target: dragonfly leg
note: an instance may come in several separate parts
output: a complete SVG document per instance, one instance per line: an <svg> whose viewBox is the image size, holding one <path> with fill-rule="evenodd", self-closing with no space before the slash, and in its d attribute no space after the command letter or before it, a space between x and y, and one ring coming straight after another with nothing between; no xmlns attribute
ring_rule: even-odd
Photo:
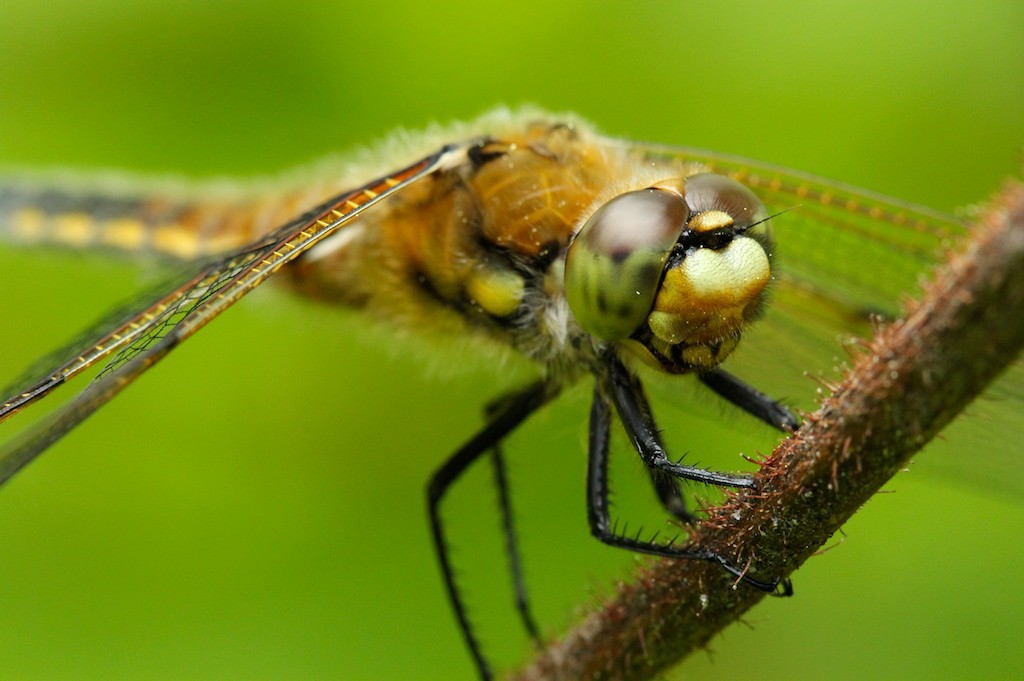
<svg viewBox="0 0 1024 681"><path fill-rule="evenodd" d="M507 558L514 588L515 606L525 629L538 646L540 642L539 629L532 614L522 569L521 556L518 546L518 542L504 457L500 445L495 445L491 450L491 459L494 475L495 484L498 490L498 497Z"/></svg>
<svg viewBox="0 0 1024 681"><path fill-rule="evenodd" d="M733 375L720 369L716 369L699 375L699 379L718 395L767 424L777 429L788 432L796 431L800 424L798 417L782 404L754 388ZM679 489L677 479L656 469L649 468L650 477L657 496L663 507L676 518L685 523L692 522L695 518L687 509Z"/></svg>
<svg viewBox="0 0 1024 681"><path fill-rule="evenodd" d="M800 419L782 404L731 374L720 369L715 369L698 375L701 382L724 399L774 428L788 432L796 431L800 425Z"/></svg>
<svg viewBox="0 0 1024 681"><path fill-rule="evenodd" d="M752 476L741 474L726 474L680 463L669 459L657 431L650 408L640 384L617 358L608 355L605 363L606 371L599 381L598 389L603 383L606 393L614 405L629 437L646 465L676 477L718 486L737 487L753 487Z"/></svg>
<svg viewBox="0 0 1024 681"><path fill-rule="evenodd" d="M660 470L648 467L649 476L655 492L663 508L680 522L688 524L693 522L697 518L687 510L685 501L679 488L678 480L670 475Z"/></svg>
<svg viewBox="0 0 1024 681"><path fill-rule="evenodd" d="M760 590L774 592L780 582L758 580L747 575L745 570L734 566L729 560L710 550L689 548L675 544L674 538L663 542L642 539L639 534L635 536L616 534L612 527L609 509L607 480L611 413L607 399L598 384L596 388L591 411L589 441L589 453L587 481L588 519L592 534L605 544L637 552L664 557L707 561L717 563L728 572L748 584Z"/></svg>
<svg viewBox="0 0 1024 681"><path fill-rule="evenodd" d="M767 424L777 429L789 432L796 430L800 424L798 417L782 404L754 388L733 375L720 369L716 369L699 375L699 379L718 395ZM658 470L649 468L651 480L659 500L664 508L681 522L688 523L694 521L694 516L688 512L679 490L678 480Z"/></svg>
<svg viewBox="0 0 1024 681"><path fill-rule="evenodd" d="M498 406L486 426L460 448L433 474L427 489L428 511L434 544L445 586L461 632L482 679L492 679L493 675L483 655L478 641L472 631L464 603L456 585L443 525L440 514L440 505L450 486L483 454L490 451L533 412L554 396L556 391L542 382L537 382L505 400Z"/></svg>

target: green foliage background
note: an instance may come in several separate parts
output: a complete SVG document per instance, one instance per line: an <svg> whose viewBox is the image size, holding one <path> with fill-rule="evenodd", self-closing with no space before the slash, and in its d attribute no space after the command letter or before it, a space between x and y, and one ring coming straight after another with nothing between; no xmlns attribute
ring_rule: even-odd
<svg viewBox="0 0 1024 681"><path fill-rule="evenodd" d="M0 8L0 165L131 169L193 176L266 174L374 140L394 129L473 116L499 103L578 111L615 136L712 148L813 172L949 211L983 198L1006 176L1018 173L1024 132L1024 5L1018 2L699 3L667 2L390 3L349 8L338 2L91 2L7 0ZM0 677L14 679L452 679L472 676L436 573L424 519L423 486L433 468L475 428L496 382L484 363L454 373L458 354L432 354L424 369L417 338L400 344L344 315L267 291L233 310L22 474L0 494ZM796 573L796 598L767 600L670 678L1004 678L1020 672L1022 504L975 487L928 481L927 455L854 519L833 548ZM537 417L511 446L528 573L545 631L554 635L638 560L588 539L583 496L585 387ZM0 248L0 383L137 289L148 279L129 264ZM486 471L477 471L450 504L459 565L486 643L503 667L521 660L529 651L512 615ZM772 437L733 413L708 427L684 405L676 427L679 452L768 451Z"/></svg>

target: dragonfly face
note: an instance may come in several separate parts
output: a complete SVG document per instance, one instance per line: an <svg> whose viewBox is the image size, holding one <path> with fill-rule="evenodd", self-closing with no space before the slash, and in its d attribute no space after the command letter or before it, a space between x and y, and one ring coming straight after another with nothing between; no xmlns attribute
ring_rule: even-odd
<svg viewBox="0 0 1024 681"><path fill-rule="evenodd" d="M608 341L617 341L656 368L675 373L714 369L735 347L745 326L760 314L771 275L772 243L762 203L745 187L725 176L704 173L662 181L650 188L624 193L605 203L589 216L568 250L565 268L566 296L576 321L593 336Z"/></svg>
<svg viewBox="0 0 1024 681"><path fill-rule="evenodd" d="M778 428L796 427L794 416L741 378L763 377L772 394L807 395L803 370L829 367L837 333L863 329L872 314L893 314L946 239L962 230L955 220L808 177L695 151L633 144L601 138L580 122L497 115L410 165L353 178L328 177L294 191L197 199L187 194L154 195L122 189L118 195L14 182L0 190L0 228L10 240L155 252L183 261L185 275L150 301L113 319L3 396L0 420L30 405L91 366L105 367L78 398L0 450L1 483L248 292L276 273L302 295L361 310L411 329L429 327L513 348L538 364L537 381L497 401L487 412L487 425L440 467L428 487L432 526L445 580L462 630L483 677L490 673L455 586L439 509L449 487L474 460L487 455L498 473L504 470L500 441L569 383L591 373L595 380L588 477L589 520L592 532L605 543L651 554L716 561L755 588L773 589L777 577L733 566L733 557L691 552L679 543L617 535L608 509L607 460L609 422L618 417L650 471L655 492L671 516L691 520L677 485L678 478L736 487L752 484L747 475L715 473L676 462L666 453L637 375L641 366L672 374L694 373L716 393ZM499 497L513 566L519 565L507 488L499 481ZM526 600L519 611L527 630L538 634ZM1015 427L1013 404L993 415ZM1024 385L1016 370L1007 385Z"/></svg>

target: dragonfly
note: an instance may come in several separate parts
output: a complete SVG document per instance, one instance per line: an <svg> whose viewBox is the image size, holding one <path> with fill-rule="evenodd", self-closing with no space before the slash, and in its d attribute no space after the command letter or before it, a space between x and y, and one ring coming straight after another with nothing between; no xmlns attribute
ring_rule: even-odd
<svg viewBox="0 0 1024 681"><path fill-rule="evenodd" d="M611 423L618 421L649 473L652 489L670 518L685 526L695 518L680 489L682 480L735 489L754 486L750 473L710 471L669 454L644 387L653 377L695 378L713 394L782 432L800 427L795 409L811 408L816 390L805 374L831 368L845 337L868 334L878 318L893 317L946 247L966 232L958 218L823 179L713 152L606 138L576 116L501 110L469 123L391 144L374 162L292 183L224 192L125 181L53 183L37 178L8 177L0 181L0 239L21 244L90 248L163 256L176 262L181 272L173 282L113 313L34 366L0 397L0 422L33 406L79 375L95 374L79 394L0 446L0 486L203 327L272 276L300 295L365 312L407 330L431 329L521 353L537 366L536 380L487 404L485 425L439 466L427 485L428 517L441 574L459 629L482 679L493 675L457 585L441 510L448 491L473 464L486 457L493 466L518 615L529 635L540 640L523 577L502 444L523 422L577 381L593 378L586 497L589 530L605 544L645 554L716 563L747 587L785 594L788 584L732 557L692 549L683 540L627 533L613 521L609 501L608 466ZM990 483L1019 494L1019 481L1007 480L999 457L1024 436L1020 410L1024 372L1016 365L975 408L974 420L986 424L946 443L994 436Z"/></svg>

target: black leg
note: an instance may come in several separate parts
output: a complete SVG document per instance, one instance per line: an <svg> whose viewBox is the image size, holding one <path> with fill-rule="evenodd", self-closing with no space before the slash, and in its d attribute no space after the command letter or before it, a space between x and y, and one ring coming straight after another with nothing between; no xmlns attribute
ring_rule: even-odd
<svg viewBox="0 0 1024 681"><path fill-rule="evenodd" d="M687 510L685 502L679 488L678 480L667 473L653 468L647 468L649 475L656 494L663 508L678 520L687 524L692 522L697 518Z"/></svg>
<svg viewBox="0 0 1024 681"><path fill-rule="evenodd" d="M524 627L535 643L540 644L539 629L531 611L524 579L513 514L504 458L500 445L496 445L491 448L491 458L498 495L507 558L515 592L515 605Z"/></svg>
<svg viewBox="0 0 1024 681"><path fill-rule="evenodd" d="M721 397L767 424L777 429L789 432L797 430L800 424L799 418L783 405L734 376L720 369L716 369L699 375L699 380Z"/></svg>
<svg viewBox="0 0 1024 681"><path fill-rule="evenodd" d="M531 414L554 395L555 391L539 381L500 404L486 426L458 450L434 473L428 486L428 511L434 543L446 589L461 631L482 679L492 679L493 675L483 655L478 642L471 629L464 605L455 582L446 539L440 514L440 503L449 488L479 456L489 451Z"/></svg>
<svg viewBox="0 0 1024 681"><path fill-rule="evenodd" d="M598 379L599 386L603 381L607 393L615 407L630 439L646 465L676 477L718 486L739 487L753 487L752 476L740 474L724 474L672 461L668 457L658 435L649 406L639 384L616 357L608 355L605 362L606 373Z"/></svg>
<svg viewBox="0 0 1024 681"><path fill-rule="evenodd" d="M736 567L723 557L709 550L700 550L677 546L674 537L662 542L655 542L655 537L645 541L638 535L632 537L616 534L611 525L608 503L608 489L607 480L610 416L610 408L600 385L596 385L591 412L589 442L589 455L587 479L588 519L592 535L606 544L642 553L672 558L708 561L717 563L730 573L753 587L766 591L775 591L778 581L766 582L749 577L744 570Z"/></svg>
<svg viewBox="0 0 1024 681"><path fill-rule="evenodd" d="M799 428L799 419L783 405L729 373L718 369L699 375L699 379L718 395L769 425L780 430L791 432ZM687 509L684 499L680 493L677 479L656 469L648 468L654 490L663 507L673 516L684 523L692 522L695 518Z"/></svg>

